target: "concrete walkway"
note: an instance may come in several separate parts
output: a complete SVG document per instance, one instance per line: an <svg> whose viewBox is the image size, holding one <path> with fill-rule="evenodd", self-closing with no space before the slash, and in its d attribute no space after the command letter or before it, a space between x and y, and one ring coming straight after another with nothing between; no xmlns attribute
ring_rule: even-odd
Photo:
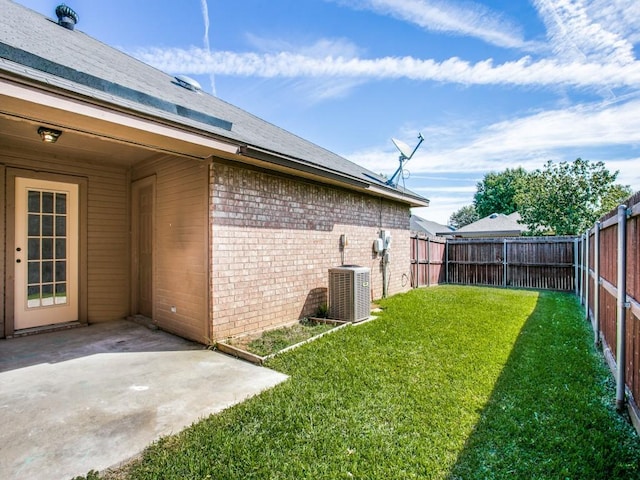
<svg viewBox="0 0 640 480"><path fill-rule="evenodd" d="M242 401L285 380L285 375L207 350L201 346L160 331L153 331L131 322L118 321L46 334L0 341L0 478L4 480L17 479L64 479L86 474L90 469L102 470L131 458L161 436L176 433L199 419Z"/></svg>

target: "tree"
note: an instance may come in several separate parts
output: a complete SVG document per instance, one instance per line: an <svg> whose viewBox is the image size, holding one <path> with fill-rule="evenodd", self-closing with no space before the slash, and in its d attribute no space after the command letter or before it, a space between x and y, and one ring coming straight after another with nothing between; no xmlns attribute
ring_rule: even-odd
<svg viewBox="0 0 640 480"><path fill-rule="evenodd" d="M518 205L522 220L533 234L551 233L558 235L571 235L580 234L593 225L595 221L631 195L631 189L627 186L615 184L618 172L612 173L607 170L603 162L591 163L578 157L574 162L562 162L555 164L551 161L547 162L542 170L538 169L527 176L523 187L518 190L515 200Z"/></svg>
<svg viewBox="0 0 640 480"><path fill-rule="evenodd" d="M480 218L477 213L475 209L474 205L468 205L463 207L457 211L453 213L449 219L449 225L457 229L474 222Z"/></svg>
<svg viewBox="0 0 640 480"><path fill-rule="evenodd" d="M483 180L477 183L477 191L474 196L474 205L477 213L480 218L486 217L494 213L510 214L517 211L519 206L515 199L518 192L525 182L529 174L521 167L513 169L507 168L505 171L497 173L491 172L485 175Z"/></svg>

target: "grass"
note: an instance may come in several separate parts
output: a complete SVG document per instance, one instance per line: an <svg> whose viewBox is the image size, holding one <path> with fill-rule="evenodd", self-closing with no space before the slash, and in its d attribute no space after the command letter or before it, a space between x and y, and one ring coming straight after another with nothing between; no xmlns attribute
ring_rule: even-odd
<svg viewBox="0 0 640 480"><path fill-rule="evenodd" d="M384 300L381 318L360 326L348 328L270 360L269 366L292 376L287 382L246 402L196 424L177 435L164 438L146 450L142 458L117 473L117 478L148 479L412 479L640 479L640 442L632 427L614 412L614 388L608 371L592 345L592 337L574 297L565 294L450 286L413 291Z"/></svg>
<svg viewBox="0 0 640 480"><path fill-rule="evenodd" d="M244 349L250 352L263 357L277 352L287 347L301 342L332 329L335 325L327 323L323 323L307 320L288 327L280 328L264 332L258 338L236 339L232 340L230 344Z"/></svg>

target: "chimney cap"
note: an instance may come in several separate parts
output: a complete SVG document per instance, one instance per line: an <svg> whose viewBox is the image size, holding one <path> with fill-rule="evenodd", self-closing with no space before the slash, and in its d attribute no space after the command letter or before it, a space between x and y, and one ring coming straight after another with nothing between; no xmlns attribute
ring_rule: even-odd
<svg viewBox="0 0 640 480"><path fill-rule="evenodd" d="M64 4L61 4L56 7L55 12L58 18L58 24L70 30L74 30L75 25L79 20L77 13L72 9Z"/></svg>

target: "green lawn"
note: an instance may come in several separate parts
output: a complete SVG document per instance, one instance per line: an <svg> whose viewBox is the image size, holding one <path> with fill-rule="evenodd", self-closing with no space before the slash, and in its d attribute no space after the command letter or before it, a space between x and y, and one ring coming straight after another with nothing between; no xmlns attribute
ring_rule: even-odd
<svg viewBox="0 0 640 480"><path fill-rule="evenodd" d="M565 294L453 286L444 286L412 291L383 301L384 312L376 321L345 329L271 360L268 366L292 376L287 382L238 406L196 424L180 434L163 439L146 451L141 461L130 466L127 478L121 471L118 478L151 479L389 479L640 479L640 442L632 427L614 412L614 387L600 355L592 348L592 336L574 297Z"/></svg>

